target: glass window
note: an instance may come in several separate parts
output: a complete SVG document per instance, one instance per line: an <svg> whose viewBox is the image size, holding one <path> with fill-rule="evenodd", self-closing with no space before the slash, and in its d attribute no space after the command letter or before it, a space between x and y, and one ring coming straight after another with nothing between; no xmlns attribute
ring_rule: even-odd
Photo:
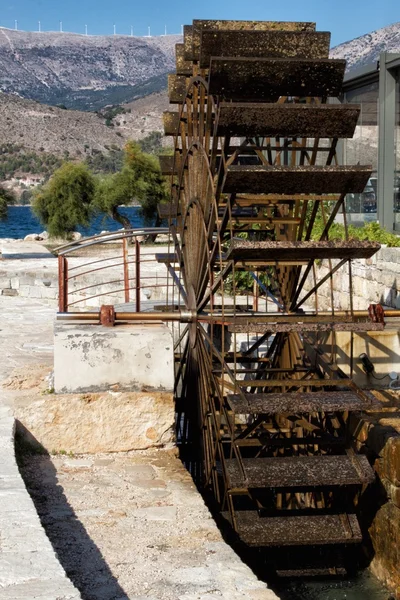
<svg viewBox="0 0 400 600"><path fill-rule="evenodd" d="M395 136L395 162L394 185L394 228L396 231L400 231L400 69L397 73L396 82L396 105Z"/></svg>
<svg viewBox="0 0 400 600"><path fill-rule="evenodd" d="M349 194L346 199L346 205L349 223L362 226L365 222L377 220L377 176L378 154L378 115L379 83L377 81L346 92L345 97L345 103L359 104L361 108L359 119L353 138L344 141L344 163L350 165L372 165L372 174L363 193L359 194Z"/></svg>

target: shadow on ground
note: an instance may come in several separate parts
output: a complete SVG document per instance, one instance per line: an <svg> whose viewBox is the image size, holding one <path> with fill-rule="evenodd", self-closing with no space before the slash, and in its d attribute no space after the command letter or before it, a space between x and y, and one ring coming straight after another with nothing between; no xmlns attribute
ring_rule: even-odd
<svg viewBox="0 0 400 600"><path fill-rule="evenodd" d="M52 458L29 433L29 443L25 442L27 431L22 438L23 425L18 424L16 440L16 449L18 465L29 493L34 503L42 524L63 568L69 578L79 591L84 600L128 600L127 594L112 573L99 549L90 537L85 528L79 520L65 497L63 489L58 482L56 469L52 462Z"/></svg>

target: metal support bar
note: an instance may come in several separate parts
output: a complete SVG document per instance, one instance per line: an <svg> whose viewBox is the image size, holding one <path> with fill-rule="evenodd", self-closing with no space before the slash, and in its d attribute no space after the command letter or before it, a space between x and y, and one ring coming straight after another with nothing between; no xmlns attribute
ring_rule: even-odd
<svg viewBox="0 0 400 600"><path fill-rule="evenodd" d="M136 280L136 312L140 312L140 245L139 241L135 238L135 248L136 274L135 272Z"/></svg>
<svg viewBox="0 0 400 600"><path fill-rule="evenodd" d="M128 238L126 237L124 238L123 239L123 265L124 273L125 303L129 303L130 299L129 288L129 277L128 254Z"/></svg>
<svg viewBox="0 0 400 600"><path fill-rule="evenodd" d="M395 88L396 84L396 80L394 72L388 69L386 63L391 55L385 52L380 54L379 91L378 124L379 122L378 139L378 218L380 225L391 231L394 229L394 179L395 161L394 148L395 140L394 135L396 123Z"/></svg>
<svg viewBox="0 0 400 600"><path fill-rule="evenodd" d="M59 312L64 313L68 310L68 261L64 256L60 255L58 257L58 268L59 290Z"/></svg>

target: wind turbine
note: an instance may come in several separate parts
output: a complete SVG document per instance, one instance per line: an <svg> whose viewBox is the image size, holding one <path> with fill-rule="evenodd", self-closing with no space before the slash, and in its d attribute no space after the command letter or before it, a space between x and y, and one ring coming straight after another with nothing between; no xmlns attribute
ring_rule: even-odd
<svg viewBox="0 0 400 600"><path fill-rule="evenodd" d="M19 21L15 20L15 30L18 30L18 22Z"/></svg>
<svg viewBox="0 0 400 600"><path fill-rule="evenodd" d="M38 32L41 32L41 22L39 19L38 24Z"/></svg>
<svg viewBox="0 0 400 600"><path fill-rule="evenodd" d="M150 30L150 26L148 26L148 37L151 37Z"/></svg>
<svg viewBox="0 0 400 600"><path fill-rule="evenodd" d="M130 34L132 38L133 36L133 27L131 24L131 34Z"/></svg>
<svg viewBox="0 0 400 600"><path fill-rule="evenodd" d="M59 24L59 30L61 34L63 31L62 26L62 22L60 19Z"/></svg>
<svg viewBox="0 0 400 600"><path fill-rule="evenodd" d="M88 33L88 27L86 23L85 25L85 34L87 37Z"/></svg>
<svg viewBox="0 0 400 600"><path fill-rule="evenodd" d="M113 34L116 35L116 26L114 23L113 28Z"/></svg>

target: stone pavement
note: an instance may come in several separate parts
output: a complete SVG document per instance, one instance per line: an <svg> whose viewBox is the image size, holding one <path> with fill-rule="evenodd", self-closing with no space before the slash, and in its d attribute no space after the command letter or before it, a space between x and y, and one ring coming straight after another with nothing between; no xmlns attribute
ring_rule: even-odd
<svg viewBox="0 0 400 600"><path fill-rule="evenodd" d="M276 600L276 596L253 573L224 541L202 498L196 489L190 476L176 455L176 451L149 450L122 454L34 456L25 462L22 471L43 524L66 572L86 600Z"/></svg>

